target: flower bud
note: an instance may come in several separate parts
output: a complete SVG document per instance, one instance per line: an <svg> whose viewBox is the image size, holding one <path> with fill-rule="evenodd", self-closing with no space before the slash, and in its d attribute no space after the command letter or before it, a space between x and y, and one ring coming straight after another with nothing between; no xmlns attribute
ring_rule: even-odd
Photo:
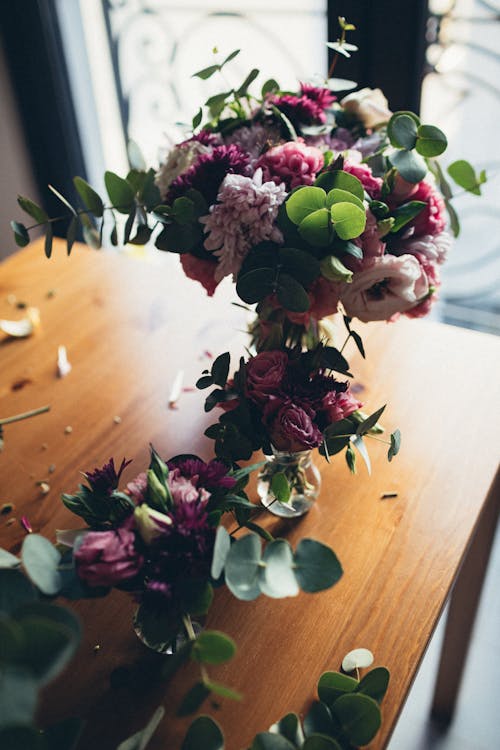
<svg viewBox="0 0 500 750"><path fill-rule="evenodd" d="M145 503L135 508L134 519L137 530L144 542L149 545L157 538L163 534L166 528L172 524L172 519L168 516L151 508Z"/></svg>
<svg viewBox="0 0 500 750"><path fill-rule="evenodd" d="M342 281L347 283L351 283L353 274L340 260L340 259L333 255L329 255L322 260L320 265L322 276L331 281Z"/></svg>

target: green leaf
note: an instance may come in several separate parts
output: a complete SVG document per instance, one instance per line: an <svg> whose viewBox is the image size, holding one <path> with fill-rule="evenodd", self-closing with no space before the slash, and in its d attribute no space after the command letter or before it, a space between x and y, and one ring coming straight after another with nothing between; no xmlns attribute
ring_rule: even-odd
<svg viewBox="0 0 500 750"><path fill-rule="evenodd" d="M183 586L182 597L184 608L187 613L193 616L201 616L207 614L213 601L214 591L210 583L204 580L194 580L186 581Z"/></svg>
<svg viewBox="0 0 500 750"><path fill-rule="evenodd" d="M215 73L220 70L220 66L218 64L214 64L203 69L191 75L191 77L197 77L203 80L206 80L211 77Z"/></svg>
<svg viewBox="0 0 500 750"><path fill-rule="evenodd" d="M276 106L272 104L271 109L275 115L282 123L284 125L290 136L289 140L296 141L298 137L296 131L289 118Z"/></svg>
<svg viewBox="0 0 500 750"><path fill-rule="evenodd" d="M274 538L267 530L255 523L248 520L246 520L243 525L251 531L252 531L266 541L273 542Z"/></svg>
<svg viewBox="0 0 500 750"><path fill-rule="evenodd" d="M252 304L259 302L274 291L275 275L275 270L271 268L260 268L248 272L238 278L236 289L238 296L245 302Z"/></svg>
<svg viewBox="0 0 500 750"><path fill-rule="evenodd" d="M217 357L214 361L211 368L211 373L214 383L222 388L226 385L230 364L230 352L225 352Z"/></svg>
<svg viewBox="0 0 500 750"><path fill-rule="evenodd" d="M275 79L271 78L266 81L263 85L261 91L261 95L263 99L267 94L279 91L279 84Z"/></svg>
<svg viewBox="0 0 500 750"><path fill-rule="evenodd" d="M29 576L35 585L45 594L49 596L54 596L60 591L61 585L61 576L58 570L58 566L61 556L55 547L46 539L40 535L32 533L26 536L23 543L21 554L23 564Z"/></svg>
<svg viewBox="0 0 500 750"><path fill-rule="evenodd" d="M366 224L366 214L364 208L362 210L356 205L346 202L332 204L330 212L336 234L343 240L348 240L353 239L361 235L365 228Z"/></svg>
<svg viewBox="0 0 500 750"><path fill-rule="evenodd" d="M137 227L135 235L129 239L129 243L134 245L141 246L145 245L150 239L152 234L152 230L146 225L139 224Z"/></svg>
<svg viewBox="0 0 500 750"><path fill-rule="evenodd" d="M450 201L446 200L445 201L446 208L449 216L450 222L450 227L455 238L459 236L460 232L460 224L458 216L455 210Z"/></svg>
<svg viewBox="0 0 500 750"><path fill-rule="evenodd" d="M4 733L9 725L33 722L37 702L38 686L36 680L28 673L19 668L3 667L0 672L0 705L2 709L0 716L0 727L5 728L0 733L0 747L4 750L11 748L17 750L24 750L24 745L7 744Z"/></svg>
<svg viewBox="0 0 500 750"><path fill-rule="evenodd" d="M289 740L282 736L269 732L264 732L256 735L254 739L250 750L296 750L296 745L291 743Z"/></svg>
<svg viewBox="0 0 500 750"><path fill-rule="evenodd" d="M205 679L204 683L211 692L221 697L236 701L242 700L242 694L230 687L219 682L209 679Z"/></svg>
<svg viewBox="0 0 500 750"><path fill-rule="evenodd" d="M356 345L356 346L362 357L364 360L366 357L366 355L362 339L360 335L356 332L351 330L350 334Z"/></svg>
<svg viewBox="0 0 500 750"><path fill-rule="evenodd" d="M43 736L47 745L50 750L75 750L81 735L85 722L78 718L70 717L56 724L50 726L43 731Z"/></svg>
<svg viewBox="0 0 500 750"><path fill-rule="evenodd" d="M227 56L221 64L221 68L234 59L240 53L240 49L236 49Z"/></svg>
<svg viewBox="0 0 500 750"><path fill-rule="evenodd" d="M22 725L16 725L6 726L4 729L0 729L0 747L4 750L47 750L47 746L40 731L33 726Z"/></svg>
<svg viewBox="0 0 500 750"><path fill-rule="evenodd" d="M295 596L300 592L294 572L294 561L293 552L288 542L282 539L276 539L265 547L262 561L266 567L260 568L259 575L259 585L262 592L272 598L281 598Z"/></svg>
<svg viewBox="0 0 500 750"><path fill-rule="evenodd" d="M285 474L282 472L276 472L272 478L270 488L277 501L284 503L288 503L290 499L291 489Z"/></svg>
<svg viewBox="0 0 500 750"><path fill-rule="evenodd" d="M477 176L471 164L464 160L458 160L449 165L447 171L448 173L455 183L467 191L477 195L481 195L480 185L486 181L486 176L484 172Z"/></svg>
<svg viewBox="0 0 500 750"><path fill-rule="evenodd" d="M341 170L333 170L322 173L315 182L315 185L324 189L327 193L334 189L340 189L355 195L362 203L364 199L364 189L360 180L355 176Z"/></svg>
<svg viewBox="0 0 500 750"><path fill-rule="evenodd" d="M413 151L400 150L388 155L390 163L398 170L402 178L411 183L418 183L424 178L427 172L427 167L422 157Z"/></svg>
<svg viewBox="0 0 500 750"><path fill-rule="evenodd" d="M155 241L155 246L159 249L179 253L189 252L199 243L201 235L201 225L194 223L183 224L173 223L166 226L157 237Z"/></svg>
<svg viewBox="0 0 500 750"><path fill-rule="evenodd" d="M328 192L326 200L326 207L329 208L335 203L344 202L349 202L354 204L364 212L365 208L363 201L351 192L338 188L334 188Z"/></svg>
<svg viewBox="0 0 500 750"><path fill-rule="evenodd" d="M383 700L389 684L390 674L388 670L384 667L379 667L372 670L365 675L358 684L354 692L362 693L369 696L379 703Z"/></svg>
<svg viewBox="0 0 500 750"><path fill-rule="evenodd" d="M299 225L308 215L325 207L326 203L326 194L324 190L319 187L309 186L299 188L289 196L285 204L287 215L294 224Z"/></svg>
<svg viewBox="0 0 500 750"><path fill-rule="evenodd" d="M356 435L361 436L367 433L371 428L375 426L386 407L386 405L380 407L377 411L373 413L363 421L359 424L356 430Z"/></svg>
<svg viewBox="0 0 500 750"><path fill-rule="evenodd" d="M46 224L44 249L46 257L50 258L52 253L53 233L52 224Z"/></svg>
<svg viewBox="0 0 500 750"><path fill-rule="evenodd" d="M24 617L18 620L21 627L24 644L23 651L23 660L25 668L30 670L41 684L46 684L56 677L65 667L74 654L78 645L78 641L70 630L62 624L32 615Z"/></svg>
<svg viewBox="0 0 500 750"><path fill-rule="evenodd" d="M176 713L180 717L189 715L196 712L207 698L211 691L203 682L199 681L192 686L184 696Z"/></svg>
<svg viewBox="0 0 500 750"><path fill-rule="evenodd" d="M219 725L211 717L202 715L196 718L190 726L182 744L181 750L219 750L224 750L224 739L222 731Z"/></svg>
<svg viewBox="0 0 500 750"><path fill-rule="evenodd" d="M77 216L77 212L74 208L64 196L53 186L49 184L48 187L49 189L60 201L74 216Z"/></svg>
<svg viewBox="0 0 500 750"><path fill-rule="evenodd" d="M395 220L390 230L392 234L395 233L401 229L420 213L428 205L424 202L420 201L411 201L398 207L392 212L392 216Z"/></svg>
<svg viewBox="0 0 500 750"><path fill-rule="evenodd" d="M129 241L135 219L136 213L136 206L134 205L130 212L128 217L124 228L123 243L125 246Z"/></svg>
<svg viewBox="0 0 500 750"><path fill-rule="evenodd" d="M357 680L353 678L338 672L326 672L321 675L318 684L318 696L322 702L331 707L341 695L355 691L359 684Z"/></svg>
<svg viewBox="0 0 500 750"><path fill-rule="evenodd" d="M356 455L351 445L348 445L346 451L345 455L347 464L351 473L354 474L356 473Z"/></svg>
<svg viewBox="0 0 500 750"><path fill-rule="evenodd" d="M0 548L0 568L16 568L21 564L21 560L17 557L8 551L4 549Z"/></svg>
<svg viewBox="0 0 500 750"><path fill-rule="evenodd" d="M316 733L328 735L333 735L333 724L330 711L327 705L323 702L315 701L311 706L304 720L304 730L306 737Z"/></svg>
<svg viewBox="0 0 500 750"><path fill-rule="evenodd" d="M253 68L250 72L245 79L241 86L236 90L235 95L237 97L242 97L247 95L248 89L252 82L256 79L259 74L259 69Z"/></svg>
<svg viewBox="0 0 500 750"><path fill-rule="evenodd" d="M391 461L398 453L400 449L401 443L401 433L399 429L396 429L390 436L391 445L388 451L388 460Z"/></svg>
<svg viewBox="0 0 500 750"><path fill-rule="evenodd" d="M343 572L339 561L331 548L317 541L310 539L303 539L299 542L294 555L295 575L302 590L311 593L326 589L334 585L341 577Z"/></svg>
<svg viewBox="0 0 500 750"><path fill-rule="evenodd" d="M231 545L231 538L228 532L223 526L218 526L216 534L211 569L211 575L214 580L217 580L221 575L224 569Z"/></svg>
<svg viewBox="0 0 500 750"><path fill-rule="evenodd" d="M418 129L417 134L416 149L418 153L425 157L436 157L443 153L446 149L448 144L446 136L439 128L431 125L421 125Z"/></svg>
<svg viewBox="0 0 500 750"><path fill-rule="evenodd" d="M333 255L329 255L321 260L321 268L322 276L327 279L333 281L342 281L348 283L352 283L353 272L345 266L337 256Z"/></svg>
<svg viewBox="0 0 500 750"><path fill-rule="evenodd" d="M329 212L326 208L322 208L309 214L303 219L298 228L300 236L307 242L315 247L325 247L329 245L331 241L330 217Z"/></svg>
<svg viewBox="0 0 500 750"><path fill-rule="evenodd" d="M413 120L417 129L420 125L420 120L418 116L414 113L410 111L400 111L393 113L387 125L387 135L392 145L397 146L397 137L394 136L393 130L394 124L398 121L401 116L406 116Z"/></svg>
<svg viewBox="0 0 500 750"><path fill-rule="evenodd" d="M44 223L48 222L49 218L46 212L37 204L30 199L26 197L19 195L17 201L22 210L26 212L30 216L35 219L36 223Z"/></svg>
<svg viewBox="0 0 500 750"><path fill-rule="evenodd" d="M258 578L261 556L261 542L255 534L248 534L235 541L232 545L226 560L225 571L225 578L226 584L235 597L242 600L249 601L258 597L260 593Z"/></svg>
<svg viewBox="0 0 500 750"><path fill-rule="evenodd" d="M308 285L320 275L320 265L317 259L309 253L296 248L286 247L278 249L279 261L285 271L304 285Z"/></svg>
<svg viewBox="0 0 500 750"><path fill-rule="evenodd" d="M342 750L340 744L333 738L325 735L315 734L308 737L302 747L302 750Z"/></svg>
<svg viewBox="0 0 500 750"><path fill-rule="evenodd" d="M106 171L104 176L105 186L112 204L120 213L129 214L135 203L135 196L133 187L124 179L110 171Z"/></svg>
<svg viewBox="0 0 500 750"><path fill-rule="evenodd" d="M379 707L376 701L369 697L360 693L351 693L339 697L332 706L332 713L339 721L350 742L355 745L367 745L376 735L381 725L381 716Z"/></svg>
<svg viewBox="0 0 500 750"><path fill-rule="evenodd" d="M0 613L10 614L23 604L37 600L37 593L30 581L20 571L3 567L0 571Z"/></svg>
<svg viewBox="0 0 500 750"><path fill-rule="evenodd" d="M397 113L392 116L388 130L390 141L393 146L410 150L414 148L417 141L417 125L414 119L410 115Z"/></svg>
<svg viewBox="0 0 500 750"><path fill-rule="evenodd" d="M69 256L71 252L72 247L76 238L76 233L79 223L77 216L73 216L69 224L66 235L67 247L67 255Z"/></svg>
<svg viewBox="0 0 500 750"><path fill-rule="evenodd" d="M288 713L278 722L270 727L270 732L278 734L284 737L294 744L294 745L302 747L302 743L304 742L304 735L299 717L294 713Z"/></svg>
<svg viewBox="0 0 500 750"><path fill-rule="evenodd" d="M95 249L99 249L102 244L102 234L104 226L104 219L101 223L101 229L99 234L90 219L86 214L80 214L80 221L82 225L84 240L89 246ZM115 222L114 231L116 237L116 224ZM114 244L118 244L116 239Z"/></svg>
<svg viewBox="0 0 500 750"><path fill-rule="evenodd" d="M287 310L300 313L305 312L309 309L310 305L309 297L302 284L288 274L281 272L279 275L277 285L277 298L281 305Z"/></svg>
<svg viewBox="0 0 500 750"><path fill-rule="evenodd" d="M189 198L182 196L175 199L172 208L172 216L178 224L185 225L191 223L196 220L194 203Z"/></svg>
<svg viewBox="0 0 500 750"><path fill-rule="evenodd" d="M14 237L16 244L20 247L24 247L29 244L30 240L29 234L24 224L16 221L11 221L10 225L14 233Z"/></svg>
<svg viewBox="0 0 500 750"><path fill-rule="evenodd" d="M236 652L236 644L230 637L221 632L213 630L202 631L198 637L193 646L191 654L193 660L207 664L221 664L232 659Z"/></svg>
<svg viewBox="0 0 500 750"><path fill-rule="evenodd" d="M129 163L132 169L140 171L147 171L147 165L145 159L141 150L137 142L130 138L127 144L127 152Z"/></svg>
<svg viewBox="0 0 500 750"><path fill-rule="evenodd" d="M192 119L192 130L196 130L201 123L203 115L203 110L202 112L201 106L196 114Z"/></svg>

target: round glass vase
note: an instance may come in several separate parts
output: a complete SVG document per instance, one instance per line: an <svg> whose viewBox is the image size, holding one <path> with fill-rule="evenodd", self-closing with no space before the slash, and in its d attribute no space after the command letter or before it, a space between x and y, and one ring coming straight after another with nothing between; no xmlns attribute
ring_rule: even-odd
<svg viewBox="0 0 500 750"><path fill-rule="evenodd" d="M257 491L263 505L274 515L286 518L300 517L309 511L319 494L321 483L321 476L312 459L312 449L298 452L283 452L273 449L273 454L265 456L266 462L260 471L258 477ZM287 503L280 502L273 493L272 488L273 479L277 473L283 474L287 479L290 489L290 497Z"/></svg>
<svg viewBox="0 0 500 750"><path fill-rule="evenodd" d="M203 624L196 621L192 621L189 617L189 632L186 624L172 639L171 635L167 638L162 637L161 628L157 628L151 618L145 619L144 615L140 617L140 606L134 611L133 622L133 628L136 635L143 644L150 649L158 653L166 655L174 655L187 641L196 639L203 629Z"/></svg>

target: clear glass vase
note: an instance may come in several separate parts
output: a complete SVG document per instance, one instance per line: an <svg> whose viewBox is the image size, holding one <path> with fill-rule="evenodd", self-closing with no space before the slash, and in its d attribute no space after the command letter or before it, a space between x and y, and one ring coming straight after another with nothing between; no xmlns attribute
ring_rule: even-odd
<svg viewBox="0 0 500 750"><path fill-rule="evenodd" d="M189 634L184 626L173 638L170 633L166 638L162 636L161 629L156 626L155 622L155 618L144 616L144 609L138 608L134 611L133 622L133 627L134 631L141 642L150 649L159 653L167 655L175 654L187 641L197 637L203 629L203 624L199 622L189 619L190 631Z"/></svg>
<svg viewBox="0 0 500 750"><path fill-rule="evenodd" d="M319 494L321 483L321 476L312 459L312 450L291 453L272 450L274 455L265 456L266 462L259 473L257 490L262 503L271 513L280 517L291 518L302 516L309 511ZM274 476L281 472L287 479L290 489L290 497L287 503L279 502L271 489Z"/></svg>

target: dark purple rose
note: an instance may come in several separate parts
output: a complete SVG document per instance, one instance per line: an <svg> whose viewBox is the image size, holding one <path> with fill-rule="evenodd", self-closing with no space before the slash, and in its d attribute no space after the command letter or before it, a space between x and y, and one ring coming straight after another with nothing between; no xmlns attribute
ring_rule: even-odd
<svg viewBox="0 0 500 750"><path fill-rule="evenodd" d="M104 494L109 494L118 487L120 477L124 469L130 464L132 460L123 459L118 471L116 471L113 458L110 458L109 462L101 468L97 468L90 472L84 474L92 490L97 493Z"/></svg>
<svg viewBox="0 0 500 750"><path fill-rule="evenodd" d="M270 438L272 443L278 450L290 452L302 451L319 446L323 439L322 433L313 421L314 414L312 410L302 408L293 403L285 403L278 410L271 425L270 432Z"/></svg>
<svg viewBox="0 0 500 750"><path fill-rule="evenodd" d="M115 530L90 532L85 535L81 544L74 554L78 574L81 579L91 587L111 587L137 575L143 564L143 558L137 551L135 545L135 533L129 529L130 523Z"/></svg>
<svg viewBox="0 0 500 750"><path fill-rule="evenodd" d="M210 154L201 154L193 165L175 179L170 185L166 200L171 205L176 198L183 196L191 188L197 190L202 194L209 205L214 204L221 184L227 174L246 174L248 169L249 156L235 144L227 146L215 146Z"/></svg>
<svg viewBox="0 0 500 750"><path fill-rule="evenodd" d="M277 350L265 351L248 360L246 367L246 380L247 394L250 399L255 402L262 405L268 400L269 396L277 395L282 391L284 379L288 363L288 357L285 352Z"/></svg>

